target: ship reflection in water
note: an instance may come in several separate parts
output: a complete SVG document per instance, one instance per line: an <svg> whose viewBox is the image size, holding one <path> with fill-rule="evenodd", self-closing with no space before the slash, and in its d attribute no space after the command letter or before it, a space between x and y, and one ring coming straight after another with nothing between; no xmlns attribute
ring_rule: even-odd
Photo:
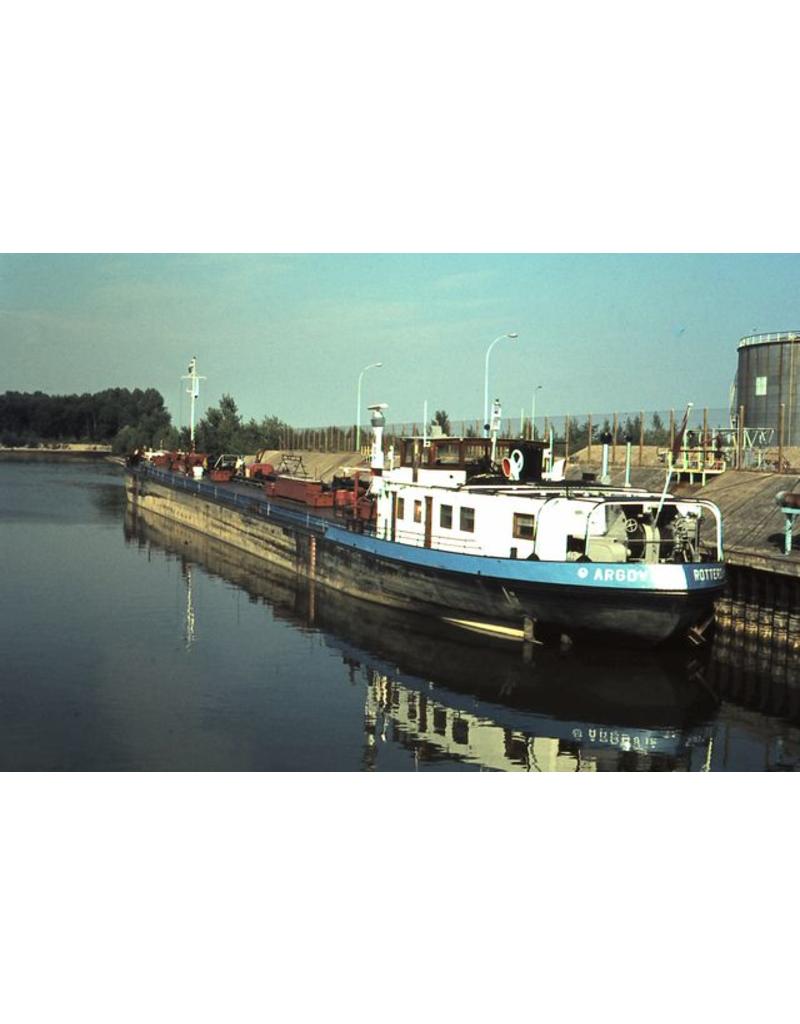
<svg viewBox="0 0 800 1024"><path fill-rule="evenodd" d="M189 646L199 630L192 598L192 564L269 604L274 617L302 630L314 629L341 658L351 682L364 687L362 768L382 767L382 751L388 743L408 750L419 767L467 766L506 771L710 770L716 745L727 741L717 719L721 701L710 684L709 653L686 650L634 651L576 646L566 649L488 640L450 626L345 597L288 574L161 517L141 512L126 514L125 527L127 541L181 558L187 591L184 642ZM793 756L782 739L757 767L789 767Z"/></svg>
<svg viewBox="0 0 800 1024"><path fill-rule="evenodd" d="M509 717L501 709L489 711L489 705L471 712L455 706L450 693L445 696L447 704L373 668L365 708L365 724L368 746L373 748L388 738L414 748L415 757L431 761L442 755L478 764L487 769L509 771L576 771L631 768L644 770L704 767L711 749L708 729L644 729L627 726L572 721L564 722L530 711L525 721L503 722Z"/></svg>

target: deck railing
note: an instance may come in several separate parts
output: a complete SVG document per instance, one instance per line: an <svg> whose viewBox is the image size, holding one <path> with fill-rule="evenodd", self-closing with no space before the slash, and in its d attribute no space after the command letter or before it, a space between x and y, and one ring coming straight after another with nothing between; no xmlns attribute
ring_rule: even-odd
<svg viewBox="0 0 800 1024"><path fill-rule="evenodd" d="M324 532L324 522L309 511L292 510L273 502L262 494L256 491L252 494L236 491L228 487L222 487L183 475L154 467L141 462L136 470L137 475L155 480L176 489L203 497L222 505L234 508L247 514L274 521L276 524L290 526L312 533L320 534Z"/></svg>

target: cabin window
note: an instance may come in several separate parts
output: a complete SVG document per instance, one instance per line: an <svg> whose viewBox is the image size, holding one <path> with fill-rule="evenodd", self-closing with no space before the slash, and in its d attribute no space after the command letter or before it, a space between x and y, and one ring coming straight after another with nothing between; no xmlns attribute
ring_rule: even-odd
<svg viewBox="0 0 800 1024"><path fill-rule="evenodd" d="M464 507L460 509L460 530L466 532L474 532L475 526L475 509Z"/></svg>
<svg viewBox="0 0 800 1024"><path fill-rule="evenodd" d="M398 519L405 519L404 512L404 498L398 496L397 501L397 512L396 514Z"/></svg>
<svg viewBox="0 0 800 1024"><path fill-rule="evenodd" d="M513 537L516 539L527 540L531 541L535 539L535 516L528 514L515 513L513 517Z"/></svg>
<svg viewBox="0 0 800 1024"><path fill-rule="evenodd" d="M413 518L415 523L422 523L422 502L419 500L414 500L414 509Z"/></svg>
<svg viewBox="0 0 800 1024"><path fill-rule="evenodd" d="M449 505L440 505L440 527L447 529L452 529L453 521L453 507Z"/></svg>
<svg viewBox="0 0 800 1024"><path fill-rule="evenodd" d="M467 463L478 463L485 459L488 451L487 446L488 442L484 441L464 442L464 458Z"/></svg>
<svg viewBox="0 0 800 1024"><path fill-rule="evenodd" d="M436 457L435 461L437 465L447 464L458 465L460 462L460 452L458 444L449 444L437 442L435 446L436 453Z"/></svg>

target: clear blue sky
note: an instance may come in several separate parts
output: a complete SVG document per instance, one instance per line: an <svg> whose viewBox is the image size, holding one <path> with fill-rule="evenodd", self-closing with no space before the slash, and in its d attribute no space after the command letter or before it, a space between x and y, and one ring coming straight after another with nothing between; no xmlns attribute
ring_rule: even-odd
<svg viewBox="0 0 800 1024"><path fill-rule="evenodd" d="M363 402L386 401L389 421L421 421L424 401L458 419L482 417L484 357L491 340L508 331L519 331L518 341L502 341L492 350L490 391L501 398L506 416L530 410L533 388L538 384L537 415L678 408L691 399L698 406L725 407L735 370L737 340L746 333L800 328L800 257L791 255L426 255L4 255L0 260L0 391L90 392L113 386L159 388L177 421L188 418L179 380L194 353L207 380L201 392L201 411L228 391L246 418L274 414L296 426L353 422L358 372L372 361L384 364L364 376Z"/></svg>

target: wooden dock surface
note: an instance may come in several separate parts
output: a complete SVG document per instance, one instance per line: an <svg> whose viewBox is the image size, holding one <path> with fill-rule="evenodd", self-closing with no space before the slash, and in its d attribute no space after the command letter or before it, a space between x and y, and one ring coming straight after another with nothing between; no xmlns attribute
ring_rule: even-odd
<svg viewBox="0 0 800 1024"><path fill-rule="evenodd" d="M725 558L730 564L793 576L800 576L800 534L793 538L792 550L788 555L784 554L784 517L774 497L781 491L800 491L800 477L796 473L782 474L771 472L741 471L728 470L694 492L695 496L709 499L717 504L723 515Z"/></svg>

